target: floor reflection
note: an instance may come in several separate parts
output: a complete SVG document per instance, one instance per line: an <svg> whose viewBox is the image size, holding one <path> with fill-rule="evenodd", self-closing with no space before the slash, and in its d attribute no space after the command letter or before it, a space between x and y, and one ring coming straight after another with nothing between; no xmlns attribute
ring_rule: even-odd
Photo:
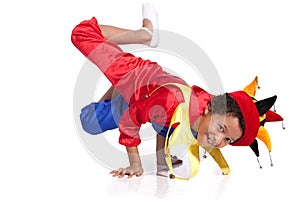
<svg viewBox="0 0 300 202"><path fill-rule="evenodd" d="M130 179L124 178L116 178L112 177L112 179L109 184L107 188L108 192L109 192L113 195L117 194L119 195L131 193L136 193L145 195L152 195L158 198L163 198L167 196L168 196L170 189L170 180L167 176L168 173L161 173L158 175L154 173L155 174L146 174L140 177L134 177Z"/></svg>

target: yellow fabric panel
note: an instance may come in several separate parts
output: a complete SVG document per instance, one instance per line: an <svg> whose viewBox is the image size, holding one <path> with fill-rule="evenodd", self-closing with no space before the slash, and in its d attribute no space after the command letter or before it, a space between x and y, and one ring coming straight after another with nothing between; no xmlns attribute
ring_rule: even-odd
<svg viewBox="0 0 300 202"><path fill-rule="evenodd" d="M207 147L203 147L212 157L218 165L222 171L222 172L224 175L228 175L230 173L230 169L229 166L226 161L220 149L219 148Z"/></svg>

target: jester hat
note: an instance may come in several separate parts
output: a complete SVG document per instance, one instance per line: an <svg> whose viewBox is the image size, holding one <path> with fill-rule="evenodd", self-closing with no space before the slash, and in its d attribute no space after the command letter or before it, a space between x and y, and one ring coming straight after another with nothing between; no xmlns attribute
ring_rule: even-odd
<svg viewBox="0 0 300 202"><path fill-rule="evenodd" d="M276 100L277 96L273 96L269 98L263 100L257 101L254 97L256 93L256 89L259 89L258 82L258 77L256 76L254 80L241 91L238 91L230 93L229 94L237 103L242 113L244 120L245 124L245 128L242 137L231 145L236 146L249 146L253 151L257 157L257 160L260 166L258 158L259 154L257 138L264 142L268 149L270 153L272 149L271 142L268 131L264 127L265 122L283 121L282 117L274 111L269 110L274 104ZM225 160L221 152L218 148L205 148L212 156L222 170L224 174L228 174L230 170L228 165ZM272 160L270 155L271 165L273 165Z"/></svg>
<svg viewBox="0 0 300 202"><path fill-rule="evenodd" d="M271 140L268 132L264 126L266 122L272 122L283 121L283 118L278 114L274 111L268 110L264 113L259 113L260 126L257 133L257 138L263 142L266 146L269 152L269 155L272 150ZM258 82L258 77L256 76L254 80L248 85L245 87L243 91L247 93L252 99L253 103L257 103L257 100L255 99L256 89L259 89ZM259 152L257 139L255 139L250 146L250 147L253 151L257 157L258 163L260 164L258 158L259 156ZM272 99L276 101L276 96L273 96ZM272 160L270 155L271 166L273 166ZM285 129L284 127L283 125L283 129ZM260 166L262 169L261 164Z"/></svg>
<svg viewBox="0 0 300 202"><path fill-rule="evenodd" d="M232 144L232 146L249 146L254 142L259 130L260 126L260 116L264 115L273 105L275 103L277 96L275 96L262 100L254 102L252 97L245 91L235 91L228 94L235 100L241 111L243 118L244 118L245 126L242 137L237 141Z"/></svg>
<svg viewBox="0 0 300 202"><path fill-rule="evenodd" d="M257 101L254 97L256 93L256 89L259 88L258 83L258 77L255 77L255 79L241 91L238 91L230 93L229 94L237 103L242 113L245 124L245 128L242 137L231 145L236 146L250 146L250 147L258 157L259 155L257 138L263 141L266 145L271 152L271 142L267 130L263 127L265 122L283 121L283 118L278 114L270 109L274 104L276 100L277 96L274 96L263 100ZM205 147L204 148L213 158L221 169L223 174L229 175L230 169L219 148ZM206 155L203 156L206 158ZM272 159L271 164L272 166Z"/></svg>

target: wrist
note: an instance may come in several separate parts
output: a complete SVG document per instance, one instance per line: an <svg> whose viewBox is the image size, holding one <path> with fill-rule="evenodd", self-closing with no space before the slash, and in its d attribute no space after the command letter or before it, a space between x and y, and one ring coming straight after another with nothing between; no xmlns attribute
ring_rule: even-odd
<svg viewBox="0 0 300 202"><path fill-rule="evenodd" d="M138 148L134 146L135 147L126 147L127 152L129 160L130 165L141 165L141 162L138 150Z"/></svg>

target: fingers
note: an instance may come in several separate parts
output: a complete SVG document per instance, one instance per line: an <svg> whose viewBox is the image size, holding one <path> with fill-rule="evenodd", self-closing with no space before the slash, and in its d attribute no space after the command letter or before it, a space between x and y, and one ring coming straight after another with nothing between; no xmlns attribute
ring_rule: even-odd
<svg viewBox="0 0 300 202"><path fill-rule="evenodd" d="M135 174L135 176L139 177L143 174L139 172L133 172L135 171L125 168L121 168L118 170L113 170L109 173L114 177L123 178L126 174L128 177L126 178L132 178Z"/></svg>
<svg viewBox="0 0 300 202"><path fill-rule="evenodd" d="M135 175L138 177L139 177L143 174L141 173L136 173Z"/></svg>

